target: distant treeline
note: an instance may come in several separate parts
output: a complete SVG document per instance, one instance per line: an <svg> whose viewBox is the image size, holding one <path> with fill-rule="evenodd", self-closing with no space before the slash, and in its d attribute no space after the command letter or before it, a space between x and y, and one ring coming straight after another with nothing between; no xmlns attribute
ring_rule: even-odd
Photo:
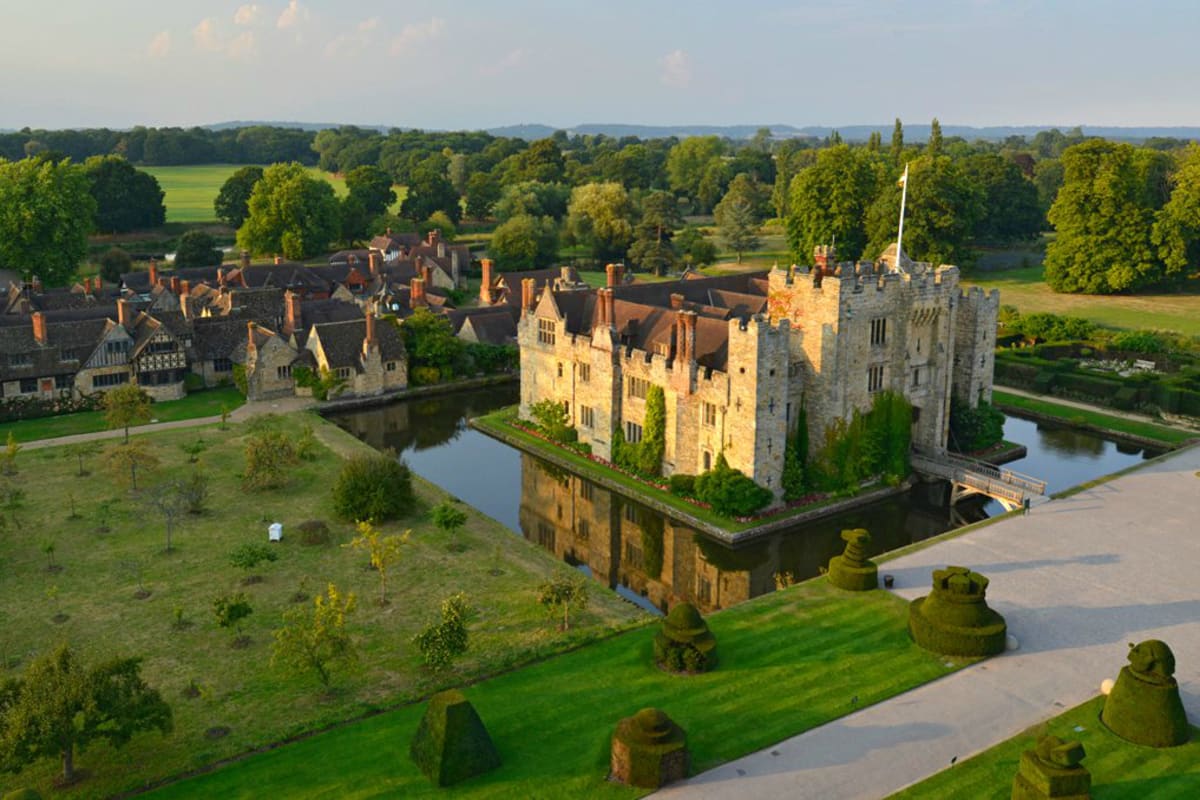
<svg viewBox="0 0 1200 800"><path fill-rule="evenodd" d="M134 164L153 166L229 163L260 164L281 161L298 161L310 165L316 164L317 154L311 149L315 132L276 127L256 126L244 128L214 131L206 128L156 128L136 127L130 130L92 129L64 130L24 130L0 134L0 157L11 160L47 153L69 157L77 163L95 155L121 155Z"/></svg>

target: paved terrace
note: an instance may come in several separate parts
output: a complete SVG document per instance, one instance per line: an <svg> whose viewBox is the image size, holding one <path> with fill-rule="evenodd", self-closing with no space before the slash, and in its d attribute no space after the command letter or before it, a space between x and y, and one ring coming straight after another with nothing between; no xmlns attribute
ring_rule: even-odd
<svg viewBox="0 0 1200 800"><path fill-rule="evenodd" d="M968 566L990 578L988 603L1005 616L1020 648L707 772L659 793L663 798L881 798L990 747L1097 694L1101 680L1114 677L1126 662L1127 644L1154 637L1164 639L1175 652L1182 696L1192 723L1200 723L1200 476L1200 447L1192 447L1077 495L1036 506L1029 515L1012 517L881 565L880 572L895 575L895 592L908 600L928 593L932 570L950 564Z"/></svg>

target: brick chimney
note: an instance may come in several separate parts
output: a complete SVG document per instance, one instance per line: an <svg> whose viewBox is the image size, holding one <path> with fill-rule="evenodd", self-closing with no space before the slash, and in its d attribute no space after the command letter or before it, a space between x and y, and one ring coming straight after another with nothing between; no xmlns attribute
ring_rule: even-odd
<svg viewBox="0 0 1200 800"><path fill-rule="evenodd" d="M287 334L294 333L302 325L301 302L301 296L293 291L289 290L284 294L285 306L285 315L283 328L283 332Z"/></svg>
<svg viewBox="0 0 1200 800"><path fill-rule="evenodd" d="M616 285L622 285L624 281L624 276L625 266L622 262L615 265L616 275Z"/></svg>
<svg viewBox="0 0 1200 800"><path fill-rule="evenodd" d="M246 269L250 267L251 261L250 251L244 249L240 251L240 265L242 269Z"/></svg>
<svg viewBox="0 0 1200 800"><path fill-rule="evenodd" d="M84 282L84 291L86 295L91 295L93 290L92 287L92 277L85 277Z"/></svg>
<svg viewBox="0 0 1200 800"><path fill-rule="evenodd" d="M368 305L365 317L365 333L363 343L363 355L366 356L370 351L378 349L378 344L376 338L376 320L374 310L374 303Z"/></svg>
<svg viewBox="0 0 1200 800"><path fill-rule="evenodd" d="M190 295L191 285L189 280L181 280L180 283L180 292L179 292L182 296L186 296Z"/></svg>
<svg viewBox="0 0 1200 800"><path fill-rule="evenodd" d="M192 311L190 303L190 282L186 280L182 280L180 286L179 298L180 310L185 319L190 319L192 315Z"/></svg>
<svg viewBox="0 0 1200 800"><path fill-rule="evenodd" d="M680 311L684 328L684 337L683 344L684 354L683 363L695 363L696 359L696 330L697 314L692 311Z"/></svg>
<svg viewBox="0 0 1200 800"><path fill-rule="evenodd" d="M823 274L831 274L836 263L836 253L834 245L817 245L814 249L814 263L817 268L821 270Z"/></svg>
<svg viewBox="0 0 1200 800"><path fill-rule="evenodd" d="M152 258L149 263L149 282L152 287L158 283L158 276L157 261Z"/></svg>
<svg viewBox="0 0 1200 800"><path fill-rule="evenodd" d="M611 263L606 265L606 286L610 288L614 287L617 282L617 278L616 265Z"/></svg>
<svg viewBox="0 0 1200 800"><path fill-rule="evenodd" d="M376 250L370 250L369 252L368 261L370 274L374 277L378 277L380 271L382 259L382 254Z"/></svg>
<svg viewBox="0 0 1200 800"><path fill-rule="evenodd" d="M101 293L102 287L102 280L100 276L96 276L94 280L94 287L97 294Z"/></svg>
<svg viewBox="0 0 1200 800"><path fill-rule="evenodd" d="M226 284L226 276L225 272L223 268L218 268L216 273L216 277L217 281L219 287L224 287Z"/></svg>
<svg viewBox="0 0 1200 800"><path fill-rule="evenodd" d="M274 264L279 265L283 264L283 257L279 255L275 255L274 258Z"/></svg>
<svg viewBox="0 0 1200 800"><path fill-rule="evenodd" d="M431 246L436 246L440 241L440 229L430 229L427 235L427 244Z"/></svg>
<svg viewBox="0 0 1200 800"><path fill-rule="evenodd" d="M415 309L420 306L426 306L427 302L425 294L425 278L415 277L410 280L410 307Z"/></svg>
<svg viewBox="0 0 1200 800"><path fill-rule="evenodd" d="M606 327L608 323L607 314L607 303L605 297L605 291L602 289L597 292L596 299L597 320L596 327Z"/></svg>
<svg viewBox="0 0 1200 800"><path fill-rule="evenodd" d="M47 345L47 332L46 321L44 313L40 311L35 311L31 316L33 336L39 345Z"/></svg>
<svg viewBox="0 0 1200 800"><path fill-rule="evenodd" d="M482 279L480 294L480 302L489 306L492 302L492 297L493 271L494 263L492 259L488 258L481 259Z"/></svg>
<svg viewBox="0 0 1200 800"><path fill-rule="evenodd" d="M133 308L130 302L123 298L117 300L118 323L127 329L131 327L133 322Z"/></svg>
<svg viewBox="0 0 1200 800"><path fill-rule="evenodd" d="M170 278L170 284L172 293L177 295L181 294L181 288L180 278L173 274Z"/></svg>
<svg viewBox="0 0 1200 800"><path fill-rule="evenodd" d="M31 280L31 288L34 293L41 293L43 288L41 279L37 276L33 276Z"/></svg>
<svg viewBox="0 0 1200 800"><path fill-rule="evenodd" d="M256 354L256 340L257 324L252 320L247 322L247 332L248 336L247 349L247 355Z"/></svg>
<svg viewBox="0 0 1200 800"><path fill-rule="evenodd" d="M681 293L670 293L670 308L674 310L680 310L684 308L685 296Z"/></svg>
<svg viewBox="0 0 1200 800"><path fill-rule="evenodd" d="M420 267L421 275L427 286L433 286L433 266L424 261Z"/></svg>

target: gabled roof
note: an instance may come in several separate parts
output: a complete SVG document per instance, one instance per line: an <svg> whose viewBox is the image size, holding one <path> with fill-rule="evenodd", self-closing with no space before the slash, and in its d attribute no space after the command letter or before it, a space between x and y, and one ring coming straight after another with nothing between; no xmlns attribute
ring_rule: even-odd
<svg viewBox="0 0 1200 800"><path fill-rule="evenodd" d="M330 368L360 367L362 350L366 326L365 319L319 324L312 328L310 336L318 338ZM386 361L401 360L405 353L402 337L396 325L386 320L377 320L375 330L382 360Z"/></svg>

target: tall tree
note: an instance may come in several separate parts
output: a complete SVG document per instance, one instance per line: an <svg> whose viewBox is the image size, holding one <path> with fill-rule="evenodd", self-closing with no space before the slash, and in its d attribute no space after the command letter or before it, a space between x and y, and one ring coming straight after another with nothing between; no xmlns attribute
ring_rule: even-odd
<svg viewBox="0 0 1200 800"><path fill-rule="evenodd" d="M961 166L968 179L982 191L982 211L975 224L972 235L976 242L991 243L1008 243L1031 239L1037 236L1043 227L1044 217L1038 205L1037 187L1022 174L1020 167L1010 159L995 153L975 153L961 160Z"/></svg>
<svg viewBox="0 0 1200 800"><path fill-rule="evenodd" d="M96 202L95 229L101 232L126 232L141 228L161 227L165 222L164 193L155 177L136 168L123 157L112 155L88 158L84 165L91 193Z"/></svg>
<svg viewBox="0 0 1200 800"><path fill-rule="evenodd" d="M941 155L943 151L943 137L941 127L939 120L935 117L931 122L930 135L926 151L928 155L935 156Z"/></svg>
<svg viewBox="0 0 1200 800"><path fill-rule="evenodd" d="M785 228L792 253L799 263L808 263L816 246L836 243L838 250L852 259L861 257L867 244L866 213L877 194L884 170L880 158L861 148L852 148L844 144L819 151L815 165L803 170L794 178L790 193L789 212L785 219Z"/></svg>
<svg viewBox="0 0 1200 800"><path fill-rule="evenodd" d="M340 227L339 205L329 182L311 176L301 164L293 162L289 164L275 164L264 170L262 179L254 185L248 207L249 213L237 236L238 245L256 254L281 254L290 259L304 259L325 251L338 236Z"/></svg>
<svg viewBox="0 0 1200 800"><path fill-rule="evenodd" d="M968 242L982 208L982 193L949 157L922 156L911 162L908 181L903 251L912 258L939 264L969 265L974 258ZM896 240L902 191L886 180L878 197L868 210L867 221L868 242L865 252L869 255L878 255Z"/></svg>
<svg viewBox="0 0 1200 800"><path fill-rule="evenodd" d="M547 216L538 218L528 214L519 214L510 218L495 229L488 245L488 254L495 258L501 267L507 269L532 269L553 264L558 250L558 231L553 219Z"/></svg>
<svg viewBox="0 0 1200 800"><path fill-rule="evenodd" d="M500 197L500 185L491 174L486 172L476 172L471 174L466 183L466 213L471 219L482 220L488 218Z"/></svg>
<svg viewBox="0 0 1200 800"><path fill-rule="evenodd" d="M414 170L408 185L407 193L400 210L401 216L418 222L427 219L436 211L444 211L456 225L461 218L462 212L459 195L443 171L424 162L420 167Z"/></svg>
<svg viewBox="0 0 1200 800"><path fill-rule="evenodd" d="M1173 187L1169 200L1160 211L1153 229L1153 240L1157 247L1169 278L1193 276L1200 268L1200 146L1192 144L1180 158L1179 168L1172 177Z"/></svg>
<svg viewBox="0 0 1200 800"><path fill-rule="evenodd" d="M393 188L391 177L377 166L366 165L356 167L346 174L345 180L349 195L361 202L366 214L372 218L384 214L396 200L396 194Z"/></svg>
<svg viewBox="0 0 1200 800"><path fill-rule="evenodd" d="M904 147L904 140L903 127L900 118L896 118L891 139L890 153L893 164L898 165L902 159Z"/></svg>
<svg viewBox="0 0 1200 800"><path fill-rule="evenodd" d="M67 161L33 158L12 162L0 161L0 267L21 273L27 280L35 275L49 285L63 285L70 280L87 251L87 238L97 206L89 190L89 183L81 168Z"/></svg>
<svg viewBox="0 0 1200 800"><path fill-rule="evenodd" d="M672 190L694 200L698 195L701 183L712 162L719 162L725 151L725 146L721 139L715 136L694 136L685 139L670 150L667 157L666 166L669 184Z"/></svg>
<svg viewBox="0 0 1200 800"><path fill-rule="evenodd" d="M263 176L264 168L257 166L240 167L226 179L214 201L214 210L218 218L234 228L240 228L248 215L250 198L255 185Z"/></svg>
<svg viewBox="0 0 1200 800"><path fill-rule="evenodd" d="M642 202L640 219L634 233L634 239L628 252L628 258L636 267L661 275L675 266L677 258L672 239L675 229L684 225L675 196L668 192L658 191L650 194Z"/></svg>
<svg viewBox="0 0 1200 800"><path fill-rule="evenodd" d="M214 238L204 230L191 230L186 232L181 236L176 249L174 264L176 268L202 267L222 264L223 253L216 245Z"/></svg>
<svg viewBox="0 0 1200 800"><path fill-rule="evenodd" d="M745 251L756 249L760 242L758 231L762 218L761 209L765 202L765 191L749 177L743 174L737 176L731 183L727 192L714 209L714 215L720 236L730 248L736 252L739 264Z"/></svg>
<svg viewBox="0 0 1200 800"><path fill-rule="evenodd" d="M19 772L25 767L45 757L61 759L63 784L76 781L74 758L96 740L106 740L114 749L123 746L138 732L157 729L165 735L172 730L172 712L159 693L144 682L140 675L140 658L114 659L88 669L65 644L55 650L33 661L20 679L9 681L0 688L0 768L10 772Z"/></svg>
<svg viewBox="0 0 1200 800"><path fill-rule="evenodd" d="M549 216L558 222L566 216L571 195L571 188L561 183L542 183L534 180L506 186L495 205L495 217L502 222L521 214L537 217Z"/></svg>
<svg viewBox="0 0 1200 800"><path fill-rule="evenodd" d="M1167 272L1152 241L1154 217L1166 200L1163 186L1170 157L1160 152L1136 148L1129 144L1092 139L1063 151L1064 183L1048 215L1057 235L1046 248L1045 281L1056 291L1101 294L1140 289L1162 280Z"/></svg>
<svg viewBox="0 0 1200 800"><path fill-rule="evenodd" d="M588 247L594 257L602 259L624 255L632 239L632 224L633 206L624 187L615 182L588 184L576 187L571 193L567 221L567 231L572 240Z"/></svg>
<svg viewBox="0 0 1200 800"><path fill-rule="evenodd" d="M101 278L108 283L120 284L122 275L132 272L132 258L126 250L114 246L108 250L100 257L99 266L99 273Z"/></svg>

